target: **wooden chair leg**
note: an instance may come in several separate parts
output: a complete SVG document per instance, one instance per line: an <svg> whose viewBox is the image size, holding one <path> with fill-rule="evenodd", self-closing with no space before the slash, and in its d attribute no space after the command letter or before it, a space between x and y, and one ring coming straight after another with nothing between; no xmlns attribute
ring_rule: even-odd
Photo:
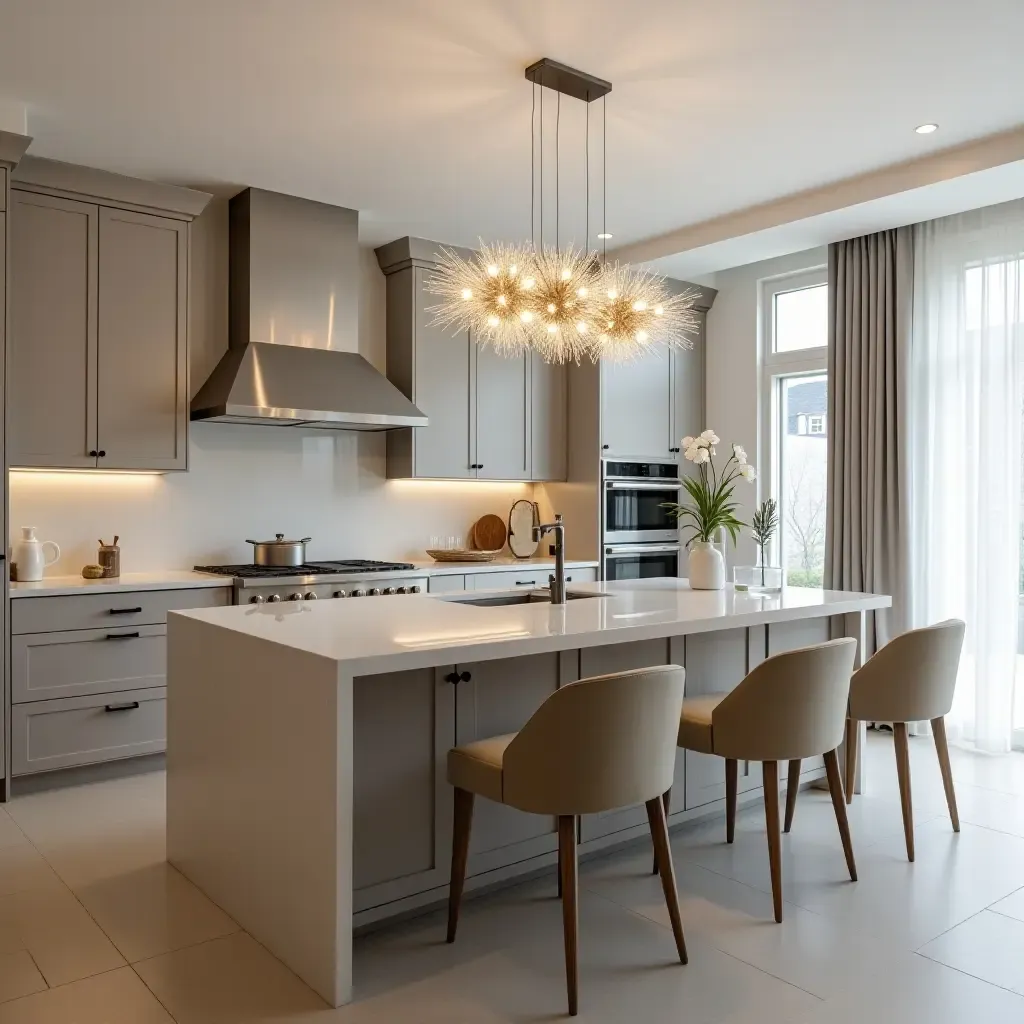
<svg viewBox="0 0 1024 1024"><path fill-rule="evenodd" d="M664 811L664 815L667 820L669 814L671 797L671 788L663 794L662 800ZM657 851L656 846L653 857L652 874L657 874L659 869Z"/></svg>
<svg viewBox="0 0 1024 1024"><path fill-rule="evenodd" d="M574 1017L578 1012L578 898L576 818L570 815L558 816L559 859L561 880L566 980L569 1014Z"/></svg>
<svg viewBox="0 0 1024 1024"><path fill-rule="evenodd" d="M455 939L466 872L474 801L474 794L470 791L454 788L454 818L447 935L447 942L452 943Z"/></svg>
<svg viewBox="0 0 1024 1024"><path fill-rule="evenodd" d="M842 784L837 751L833 750L824 754L824 759L830 793L838 825L849 874L852 881L857 881L857 872L847 814L845 797Z"/></svg>
<svg viewBox="0 0 1024 1024"><path fill-rule="evenodd" d="M847 804L852 803L855 788L859 739L859 721L848 718L846 722L845 735L845 795Z"/></svg>
<svg viewBox="0 0 1024 1024"><path fill-rule="evenodd" d="M779 811L778 762L766 760L763 764L763 782L769 856L775 921L781 923L783 919L782 869L781 860L781 841Z"/></svg>
<svg viewBox="0 0 1024 1024"><path fill-rule="evenodd" d="M785 813L784 832L788 834L791 830L796 805L801 766L801 759L791 759L789 763Z"/></svg>
<svg viewBox="0 0 1024 1024"><path fill-rule="evenodd" d="M646 803L647 812L666 903L669 914L680 962L685 965L688 960L678 901L678 896L666 819L662 800L655 798Z"/></svg>
<svg viewBox="0 0 1024 1024"><path fill-rule="evenodd" d="M940 717L931 720L935 746L939 762L948 810L951 818L954 832L960 832L960 825L948 749L944 718Z"/></svg>
<svg viewBox="0 0 1024 1024"><path fill-rule="evenodd" d="M908 861L915 861L913 816L907 723L893 723L897 769Z"/></svg>
<svg viewBox="0 0 1024 1024"><path fill-rule="evenodd" d="M726 817L727 843L733 844L735 835L735 824L737 804L738 774L738 761L734 759L726 759Z"/></svg>

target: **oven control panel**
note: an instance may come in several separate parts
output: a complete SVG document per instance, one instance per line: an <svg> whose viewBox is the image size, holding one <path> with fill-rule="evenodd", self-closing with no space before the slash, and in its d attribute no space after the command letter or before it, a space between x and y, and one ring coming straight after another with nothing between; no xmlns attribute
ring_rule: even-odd
<svg viewBox="0 0 1024 1024"><path fill-rule="evenodd" d="M310 585L276 585L270 580L266 586L250 587L236 591L236 604L248 603L255 604L269 603L343 599L366 597L408 595L427 592L427 578L421 577L376 579L369 577L365 579L315 583Z"/></svg>

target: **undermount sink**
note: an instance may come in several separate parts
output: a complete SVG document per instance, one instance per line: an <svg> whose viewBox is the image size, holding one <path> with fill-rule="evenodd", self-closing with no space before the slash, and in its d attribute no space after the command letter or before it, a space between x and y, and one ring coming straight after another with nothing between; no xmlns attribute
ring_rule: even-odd
<svg viewBox="0 0 1024 1024"><path fill-rule="evenodd" d="M451 603L457 603L482 607L492 607L534 604L551 604L550 592L543 590L525 592L514 592L475 597L465 597L459 596L441 598ZM567 601L605 597L607 595L599 594L567 592L566 597Z"/></svg>

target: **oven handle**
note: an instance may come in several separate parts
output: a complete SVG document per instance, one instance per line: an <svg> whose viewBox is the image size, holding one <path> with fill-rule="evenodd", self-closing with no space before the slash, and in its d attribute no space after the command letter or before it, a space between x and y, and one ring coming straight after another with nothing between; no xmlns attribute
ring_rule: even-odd
<svg viewBox="0 0 1024 1024"><path fill-rule="evenodd" d="M671 544L663 545L642 543L626 545L608 546L604 549L606 555L648 554L677 553L681 552L682 546L678 544Z"/></svg>
<svg viewBox="0 0 1024 1024"><path fill-rule="evenodd" d="M680 490L683 486L682 480L674 479L669 480L656 480L606 481L605 487L609 490Z"/></svg>

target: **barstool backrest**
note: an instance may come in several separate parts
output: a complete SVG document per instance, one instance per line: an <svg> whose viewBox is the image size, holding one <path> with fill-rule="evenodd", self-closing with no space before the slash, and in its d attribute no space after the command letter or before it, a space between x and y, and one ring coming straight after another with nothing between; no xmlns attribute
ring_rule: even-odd
<svg viewBox="0 0 1024 1024"><path fill-rule="evenodd" d="M856 640L843 638L816 645L797 649L770 657L752 670L736 688L717 705L712 714L714 752L727 758L761 761L778 761L813 757L838 748L844 734L850 685L856 650Z"/></svg>
<svg viewBox="0 0 1024 1024"><path fill-rule="evenodd" d="M850 712L855 719L891 722L924 721L946 716L951 709L965 631L965 622L952 619L930 626L912 630L898 636L883 647L855 674L851 685Z"/></svg>
<svg viewBox="0 0 1024 1024"><path fill-rule="evenodd" d="M527 812L557 815L576 815L601 812L652 800L672 787L676 752L676 739L683 700L684 668L672 664L589 678L563 686L547 698L506 749L503 761L503 801Z"/></svg>

